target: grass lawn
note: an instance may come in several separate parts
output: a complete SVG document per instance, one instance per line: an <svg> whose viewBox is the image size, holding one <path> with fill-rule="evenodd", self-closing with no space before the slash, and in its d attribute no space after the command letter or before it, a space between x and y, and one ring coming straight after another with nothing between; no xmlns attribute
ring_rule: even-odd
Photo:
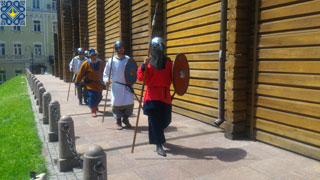
<svg viewBox="0 0 320 180"><path fill-rule="evenodd" d="M8 180L13 179L18 180L23 180L30 179L30 171L35 171L39 174L48 172L45 166L45 160L41 153L42 145L37 133L36 123L35 122L30 99L27 88L26 80L24 75L20 75L11 79L0 86L0 180Z"/></svg>

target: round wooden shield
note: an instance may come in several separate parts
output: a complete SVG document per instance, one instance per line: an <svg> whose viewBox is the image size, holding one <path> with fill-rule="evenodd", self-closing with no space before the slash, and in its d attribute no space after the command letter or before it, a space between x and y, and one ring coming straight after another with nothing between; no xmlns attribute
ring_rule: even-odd
<svg viewBox="0 0 320 180"><path fill-rule="evenodd" d="M127 85L131 85L130 86L134 84L135 83L137 79L137 75L136 75L138 67L136 62L133 60L131 59L130 58L126 64L124 74Z"/></svg>
<svg viewBox="0 0 320 180"><path fill-rule="evenodd" d="M187 90L189 84L190 74L189 69L189 65L186 56L183 54L178 54L175 59L173 66L173 83L174 89L177 94L181 96L184 95Z"/></svg>

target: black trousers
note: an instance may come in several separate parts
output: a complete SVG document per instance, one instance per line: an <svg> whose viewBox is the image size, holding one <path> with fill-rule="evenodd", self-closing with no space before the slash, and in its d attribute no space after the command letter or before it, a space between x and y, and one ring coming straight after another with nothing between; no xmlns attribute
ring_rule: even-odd
<svg viewBox="0 0 320 180"><path fill-rule="evenodd" d="M157 108L150 109L146 112L144 113L148 115L148 120L149 128L148 126L149 132L148 131L149 136L149 143L152 144L162 144L166 142L165 136L164 133L164 129L168 127L171 122L171 114L172 110L171 109L171 105L163 103L159 104L161 105L157 104Z"/></svg>
<svg viewBox="0 0 320 180"><path fill-rule="evenodd" d="M77 95L79 100L83 100L82 99L83 96L84 102L87 102L88 97L88 93L85 83L80 83L78 87L77 88L77 93L78 93Z"/></svg>

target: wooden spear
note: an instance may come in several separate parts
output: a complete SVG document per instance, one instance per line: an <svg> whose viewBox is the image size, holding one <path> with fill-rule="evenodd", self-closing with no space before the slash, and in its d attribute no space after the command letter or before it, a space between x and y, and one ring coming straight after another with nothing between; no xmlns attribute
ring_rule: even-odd
<svg viewBox="0 0 320 180"><path fill-rule="evenodd" d="M144 89L146 77L147 71L147 67L145 67L143 82L140 98L138 111L136 123L134 134L133 142L132 147L131 153L135 152L134 151L136 137L138 126L140 114L140 111L142 107L142 101ZM148 51L148 52L147 56L149 57L150 56L151 42L153 34L154 25L155 25L157 9L158 5L158 2L156 2L155 11L152 22L151 33L151 38L149 42Z"/></svg>
<svg viewBox="0 0 320 180"><path fill-rule="evenodd" d="M114 53L114 48L113 48L111 60L110 70L109 71L108 82L106 90L106 99L105 101L103 114L102 123L104 123L104 119L106 108L107 99L108 95L108 92L110 84L111 74L113 61Z"/></svg>

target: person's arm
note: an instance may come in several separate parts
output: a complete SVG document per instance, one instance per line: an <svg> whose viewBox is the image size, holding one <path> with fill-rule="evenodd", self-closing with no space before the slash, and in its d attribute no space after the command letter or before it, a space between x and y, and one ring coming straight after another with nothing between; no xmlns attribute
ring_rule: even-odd
<svg viewBox="0 0 320 180"><path fill-rule="evenodd" d="M72 73L73 71L73 64L74 60L73 57L69 64L69 69Z"/></svg>
<svg viewBox="0 0 320 180"><path fill-rule="evenodd" d="M144 74L145 70L147 67L149 63L149 57L147 57L144 59L144 63L142 64L141 65L138 69L137 73L137 77L139 81L143 81L144 77Z"/></svg>
<svg viewBox="0 0 320 180"><path fill-rule="evenodd" d="M103 78L104 84L105 82L108 86L107 82L108 84L109 80L110 67L111 57L107 62L103 72Z"/></svg>
<svg viewBox="0 0 320 180"><path fill-rule="evenodd" d="M84 76L86 72L86 67L85 63L86 65L85 61L81 66L77 74L75 81L75 86L78 86L84 77Z"/></svg>

